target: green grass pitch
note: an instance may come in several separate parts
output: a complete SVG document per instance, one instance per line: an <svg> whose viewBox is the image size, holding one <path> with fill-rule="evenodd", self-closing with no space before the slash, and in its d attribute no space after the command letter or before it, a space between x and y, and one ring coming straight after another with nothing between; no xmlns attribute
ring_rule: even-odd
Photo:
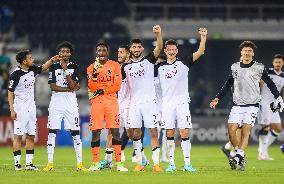
<svg viewBox="0 0 284 184"><path fill-rule="evenodd" d="M130 162L132 149L128 148L126 151L127 160L125 166L131 171L122 173L115 170L115 168L103 170L96 172L92 172L82 173L75 170L76 163L75 154L72 147L55 148L55 160L54 158L55 171L50 172L36 171L38 172L24 171L14 171L12 149L0 147L0 184L13 184L15 183L22 184L26 183L31 184L51 184L64 183L85 184L89 183L96 184L121 183L150 184L155 183L172 184L176 184L180 183L185 184L189 183L193 184L202 183L216 184L225 183L249 184L254 183L263 184L274 183L272 184L284 183L284 156L277 145L271 147L270 154L276 160L272 161L257 161L257 146L249 146L247 155L248 157L246 171L243 172L230 170L227 160L221 151L219 146L201 146L193 145L191 153L191 158L193 166L197 168L199 172L193 173L186 173L182 171L183 161L181 148L177 148L175 153L176 157L176 164L178 171L174 173L152 173L152 164L146 167L145 172L133 172L134 164ZM39 166L40 170L47 164L47 155L45 147L40 147L35 149L35 153L34 164ZM85 167L89 167L91 163L91 152L89 148L84 148L83 153ZM149 160L151 157L151 152L149 148L145 150ZM25 163L25 154L22 154L21 164ZM168 164L162 163L161 165L164 170ZM103 158L104 147L101 152L100 158ZM23 149L21 153L26 153Z"/></svg>

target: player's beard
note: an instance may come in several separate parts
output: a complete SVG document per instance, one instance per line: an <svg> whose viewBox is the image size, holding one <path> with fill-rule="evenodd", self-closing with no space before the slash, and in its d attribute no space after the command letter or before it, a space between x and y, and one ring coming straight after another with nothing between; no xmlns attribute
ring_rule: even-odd
<svg viewBox="0 0 284 184"><path fill-rule="evenodd" d="M137 59L141 57L142 56L142 52L134 52L133 56L135 60L136 59Z"/></svg>
<svg viewBox="0 0 284 184"><path fill-rule="evenodd" d="M279 72L281 71L281 67L277 67L279 66L275 67L275 69L278 73Z"/></svg>

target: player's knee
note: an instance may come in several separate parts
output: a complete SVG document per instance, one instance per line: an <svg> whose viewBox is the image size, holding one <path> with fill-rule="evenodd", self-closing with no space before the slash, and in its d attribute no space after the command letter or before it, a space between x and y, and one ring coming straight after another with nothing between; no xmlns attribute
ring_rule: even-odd
<svg viewBox="0 0 284 184"><path fill-rule="evenodd" d="M100 147L100 140L92 140L91 143L91 148L98 147Z"/></svg>
<svg viewBox="0 0 284 184"><path fill-rule="evenodd" d="M268 135L268 130L266 130L266 127L262 127L262 129L260 129L258 133L260 137L261 136L265 136Z"/></svg>
<svg viewBox="0 0 284 184"><path fill-rule="evenodd" d="M129 139L133 140L133 131L127 131L127 135L129 138Z"/></svg>
<svg viewBox="0 0 284 184"><path fill-rule="evenodd" d="M22 137L22 135L14 135L14 140L19 141L21 141Z"/></svg>
<svg viewBox="0 0 284 184"><path fill-rule="evenodd" d="M174 130L167 130L166 135L168 137L174 137L175 135L175 134Z"/></svg>
<svg viewBox="0 0 284 184"><path fill-rule="evenodd" d="M27 134L26 136L26 140L33 141L34 141L35 136L33 135L31 135Z"/></svg>
<svg viewBox="0 0 284 184"><path fill-rule="evenodd" d="M180 134L182 138L188 138L189 136L189 129L180 129Z"/></svg>
<svg viewBox="0 0 284 184"><path fill-rule="evenodd" d="M236 134L236 130L231 128L231 130L229 127L228 132L230 137L233 137L231 136Z"/></svg>
<svg viewBox="0 0 284 184"><path fill-rule="evenodd" d="M281 133L282 131L282 127L280 126L276 126L278 127L274 127L273 130L278 133Z"/></svg>
<svg viewBox="0 0 284 184"><path fill-rule="evenodd" d="M111 128L109 132L110 132L112 133L108 135L108 136L113 138L117 140L120 140L120 136L119 129L117 128Z"/></svg>
<svg viewBox="0 0 284 184"><path fill-rule="evenodd" d="M113 138L112 141L112 145L121 145L121 141L122 140L118 139Z"/></svg>
<svg viewBox="0 0 284 184"><path fill-rule="evenodd" d="M100 140L100 131L98 130L93 130L92 133L92 142L96 142Z"/></svg>
<svg viewBox="0 0 284 184"><path fill-rule="evenodd" d="M152 138L157 138L158 136L158 132L156 128L152 128L151 127L150 132Z"/></svg>
<svg viewBox="0 0 284 184"><path fill-rule="evenodd" d="M135 129L133 133L133 139L140 139L142 134L142 133L141 129Z"/></svg>

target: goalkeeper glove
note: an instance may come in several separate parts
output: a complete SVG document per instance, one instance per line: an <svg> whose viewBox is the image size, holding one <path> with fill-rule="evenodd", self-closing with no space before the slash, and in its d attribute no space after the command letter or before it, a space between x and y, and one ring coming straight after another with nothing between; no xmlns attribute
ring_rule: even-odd
<svg viewBox="0 0 284 184"><path fill-rule="evenodd" d="M90 99L92 99L100 95L103 95L104 94L104 90L102 89L98 89L94 92L92 92L88 91L89 100Z"/></svg>

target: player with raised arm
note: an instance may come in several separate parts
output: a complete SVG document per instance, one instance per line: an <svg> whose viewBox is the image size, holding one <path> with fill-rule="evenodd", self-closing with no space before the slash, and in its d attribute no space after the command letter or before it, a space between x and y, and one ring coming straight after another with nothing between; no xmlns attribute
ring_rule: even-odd
<svg viewBox="0 0 284 184"><path fill-rule="evenodd" d="M158 172L162 171L159 165L159 155L160 149L158 139L158 134L157 130L158 122L158 116L156 100L156 95L154 81L154 66L163 46L162 33L160 26L158 25L153 27L153 31L156 35L157 40L157 44L153 51L147 55L143 57L143 52L144 48L140 39L135 39L131 40L130 45L130 49L132 56L131 63L125 64L122 69L123 74L122 76L124 80L126 78L129 88L130 99L129 112L129 128L133 130L133 144L137 160L137 164L134 170L137 171L143 171L144 167L142 164L142 148L141 135L142 119L144 122L144 126L149 129L151 140L152 153L152 157L154 164L153 171Z"/></svg>
<svg viewBox="0 0 284 184"><path fill-rule="evenodd" d="M11 73L9 86L8 91L8 98L10 109L11 115L11 119L14 120L14 132L13 149L15 166L15 170L23 170L20 162L21 156L21 148L22 136L26 134L26 161L25 170L38 170L38 168L33 165L34 149L34 140L36 133L36 107L34 97L35 80L35 76L48 69L52 64L54 62L59 59L58 55L53 57L41 66L34 65L34 60L29 50L21 50L16 55L16 60L20 65Z"/></svg>
<svg viewBox="0 0 284 184"><path fill-rule="evenodd" d="M255 43L249 41L245 41L240 44L241 60L231 65L231 73L228 79L223 86L221 90L211 102L210 107L215 109L216 105L218 104L219 100L223 98L228 91L233 87L233 100L234 104L232 108L229 116L228 125L228 131L230 140L235 150L231 156L230 163L231 169L236 169L238 165L241 171L245 171L245 151L248 145L248 141L251 130L254 125L257 115L259 109L259 105L261 98L259 81L262 80L264 81L276 100L274 101L273 105L273 109L277 109L280 111L282 111L284 107L283 100L278 91L274 83L268 75L268 73L263 64L257 62L253 60L254 54L256 47ZM237 129L242 126L241 140L239 144L236 134Z"/></svg>
<svg viewBox="0 0 284 184"><path fill-rule="evenodd" d="M76 92L80 89L79 80L79 66L74 62L70 61L70 58L73 53L73 45L67 41L58 44L57 48L60 59L51 66L49 70L49 84L52 92L51 99L49 106L49 110L48 123L47 127L49 130L47 145L48 164L42 171L50 171L54 170L53 160L54 154L56 136L59 129L61 129L61 125L62 119L64 122L64 128L70 131L73 139L73 142L77 160L77 171L88 171L88 169L83 166L82 161L82 142L80 136L79 113L78 105L75 91Z"/></svg>
<svg viewBox="0 0 284 184"><path fill-rule="evenodd" d="M188 88L188 74L189 70L204 53L205 49L206 40L207 34L207 30L204 28L199 28L200 40L199 47L197 51L186 56L185 57L177 58L178 50L178 46L176 40L170 40L166 41L164 51L167 57L167 60L157 65L158 75L162 91L162 127L167 130L167 142L169 165L166 171L169 172L173 172L177 170L175 165L174 158L175 144L174 140L175 134L175 127L178 127L182 140L181 145L183 153L184 159L184 164L183 171L192 172L197 170L191 166L190 155L191 145L189 137L190 133L189 129L193 127L192 126L190 110L189 106L190 100Z"/></svg>

